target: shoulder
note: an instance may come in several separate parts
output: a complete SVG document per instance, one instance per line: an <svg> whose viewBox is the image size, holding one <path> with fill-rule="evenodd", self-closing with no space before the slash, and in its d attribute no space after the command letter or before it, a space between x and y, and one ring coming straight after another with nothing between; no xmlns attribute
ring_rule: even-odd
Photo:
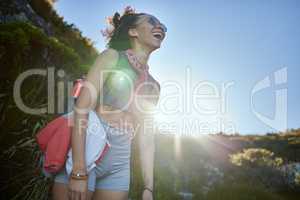
<svg viewBox="0 0 300 200"><path fill-rule="evenodd" d="M100 54L99 56L106 58L118 58L119 54L119 52L117 50L110 48L103 50Z"/></svg>
<svg viewBox="0 0 300 200"><path fill-rule="evenodd" d="M117 50L110 48L103 50L98 56L95 62L97 67L106 68L110 68L116 65L118 61L119 57L119 52Z"/></svg>

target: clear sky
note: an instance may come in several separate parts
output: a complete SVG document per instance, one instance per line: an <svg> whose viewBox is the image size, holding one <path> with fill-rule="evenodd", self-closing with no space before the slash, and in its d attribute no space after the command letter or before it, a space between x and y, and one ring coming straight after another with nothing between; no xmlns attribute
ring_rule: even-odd
<svg viewBox="0 0 300 200"><path fill-rule="evenodd" d="M57 10L69 23L73 23L88 37L95 41L96 48L100 51L105 50L105 41L99 31L105 27L105 17L112 15L116 11L122 12L125 5L131 5L139 12L145 12L153 14L168 27L167 35L160 49L156 51L151 55L149 63L151 73L162 85L161 97L158 107L166 109L177 108L178 112L171 114L157 114L159 120L169 128L173 124L191 123L200 125L201 133L207 128L231 132L232 129L244 134L272 132L285 129L285 118L288 128L300 128L300 109L299 105L300 93L300 55L300 1L296 0L213 0L185 1L163 0L146 1L136 0L128 1L88 0L78 0L74 1L60 0L54 5ZM177 90L173 87L166 84L171 82L176 82L183 88L180 94L184 98L181 103L174 99L167 99L167 95ZM194 107L189 108L193 99L192 91L202 94L202 98L195 100L200 106L200 110L207 109L216 112L211 114L195 111ZM190 88L186 82L186 75L190 72L191 79ZM216 95L220 99L203 97L203 94ZM224 84L231 85L225 90L221 89ZM199 86L197 91L194 87L200 83L204 84ZM253 100L253 107L251 107L251 96ZM225 106L225 110L220 109Z"/></svg>

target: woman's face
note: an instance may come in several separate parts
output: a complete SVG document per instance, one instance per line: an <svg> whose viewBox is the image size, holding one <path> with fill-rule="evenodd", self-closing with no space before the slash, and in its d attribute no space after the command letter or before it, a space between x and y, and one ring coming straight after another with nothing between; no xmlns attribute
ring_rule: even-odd
<svg viewBox="0 0 300 200"><path fill-rule="evenodd" d="M136 23L135 32L135 36L138 42L144 46L153 50L160 48L161 43L165 37L167 31L165 25L162 24L158 19L151 15L147 14L140 16Z"/></svg>

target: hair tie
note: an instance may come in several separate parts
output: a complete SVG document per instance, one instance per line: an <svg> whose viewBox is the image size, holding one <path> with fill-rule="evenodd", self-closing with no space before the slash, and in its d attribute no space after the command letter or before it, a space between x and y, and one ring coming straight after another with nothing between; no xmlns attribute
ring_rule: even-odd
<svg viewBox="0 0 300 200"><path fill-rule="evenodd" d="M125 15L132 14L136 13L134 8L133 8L130 6L126 6L123 12L123 17Z"/></svg>
<svg viewBox="0 0 300 200"><path fill-rule="evenodd" d="M121 20L120 15L118 12L116 12L113 17L112 20L112 25L113 25L116 30L120 24L120 18Z"/></svg>
<svg viewBox="0 0 300 200"><path fill-rule="evenodd" d="M123 12L122 16L117 12L112 16L106 17L106 23L109 25L103 30L101 30L101 32L102 36L106 37L106 40L109 40L112 36L115 30L120 26L122 17L126 15L133 14L135 13L135 9L134 9L130 6L126 6Z"/></svg>

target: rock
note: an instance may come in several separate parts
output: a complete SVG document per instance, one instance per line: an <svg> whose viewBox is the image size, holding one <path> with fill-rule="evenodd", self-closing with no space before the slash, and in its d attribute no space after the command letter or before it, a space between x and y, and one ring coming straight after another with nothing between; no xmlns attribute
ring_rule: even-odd
<svg viewBox="0 0 300 200"><path fill-rule="evenodd" d="M42 29L48 36L52 36L53 34L53 29L51 26L51 24L46 22L43 18L38 15L37 15L28 2L28 0L13 0L15 1L7 0L1 0L0 3L0 23L8 23L18 21L26 22L30 22L36 26Z"/></svg>

